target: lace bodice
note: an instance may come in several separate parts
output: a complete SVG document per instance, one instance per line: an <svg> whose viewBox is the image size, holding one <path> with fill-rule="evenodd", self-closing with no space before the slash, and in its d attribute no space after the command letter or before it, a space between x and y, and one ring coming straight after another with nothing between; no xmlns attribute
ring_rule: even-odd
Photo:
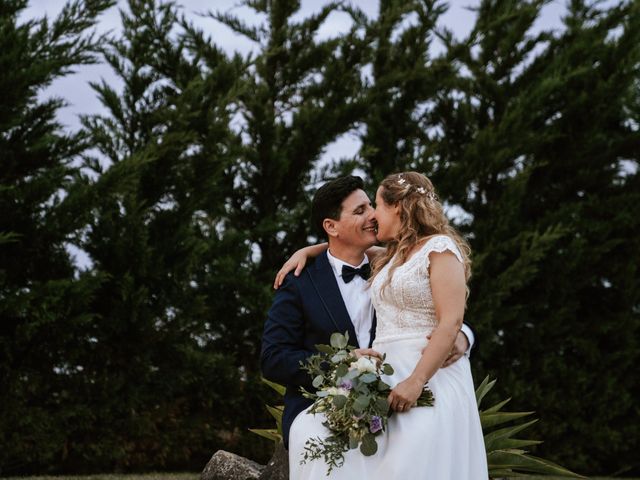
<svg viewBox="0 0 640 480"><path fill-rule="evenodd" d="M403 264L395 269L390 282L381 293L382 286L386 281L390 267L394 261L395 257L390 260L375 278L371 286L371 298L377 314L376 342L390 341L424 335L436 326L437 322L432 296L428 270L430 260L428 255L432 252L443 252L448 250L455 254L459 261L463 261L461 254L456 244L450 237L443 235L438 235L431 238Z"/></svg>

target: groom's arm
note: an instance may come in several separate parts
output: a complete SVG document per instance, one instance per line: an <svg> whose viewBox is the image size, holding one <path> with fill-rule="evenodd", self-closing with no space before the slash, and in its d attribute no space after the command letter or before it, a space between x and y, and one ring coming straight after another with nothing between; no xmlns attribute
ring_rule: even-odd
<svg viewBox="0 0 640 480"><path fill-rule="evenodd" d="M302 304L302 298L297 287L299 280L288 274L286 279L275 295L273 303L268 313L263 332L261 356L261 368L263 376L269 380L286 385L302 386L309 390L313 388L311 384L312 380L306 371L301 370L300 363L316 352L310 350L305 347L305 323Z"/></svg>
<svg viewBox="0 0 640 480"><path fill-rule="evenodd" d="M446 367L454 363L464 355L469 356L471 351L472 351L476 348L477 344L475 332L469 324L463 323L459 332L458 333L452 349L449 355L441 367ZM430 333L427 337L428 338L432 337Z"/></svg>
<svg viewBox="0 0 640 480"><path fill-rule="evenodd" d="M466 348L464 353L468 355L473 351L477 349L476 334L472 327L468 323L463 323L460 331L464 334L467 339L468 343L468 347Z"/></svg>

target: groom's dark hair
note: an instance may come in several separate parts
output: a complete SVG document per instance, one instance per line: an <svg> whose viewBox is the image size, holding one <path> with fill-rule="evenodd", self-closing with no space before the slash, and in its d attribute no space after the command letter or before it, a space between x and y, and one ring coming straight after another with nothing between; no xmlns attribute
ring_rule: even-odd
<svg viewBox="0 0 640 480"><path fill-rule="evenodd" d="M343 176L328 182L321 186L316 192L313 199L311 207L311 216L312 224L315 228L320 236L327 238L326 230L324 230L323 223L326 218L339 220L342 210L342 202L354 191L360 189L364 190L364 184L362 178L355 176Z"/></svg>

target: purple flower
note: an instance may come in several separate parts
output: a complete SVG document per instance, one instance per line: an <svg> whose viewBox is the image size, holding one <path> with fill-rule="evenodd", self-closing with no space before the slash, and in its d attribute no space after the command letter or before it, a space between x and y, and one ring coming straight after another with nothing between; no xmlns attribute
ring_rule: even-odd
<svg viewBox="0 0 640 480"><path fill-rule="evenodd" d="M371 433L375 433L381 430L382 430L382 421L381 417L377 416L373 416L370 423L370 427L369 429Z"/></svg>
<svg viewBox="0 0 640 480"><path fill-rule="evenodd" d="M343 380L338 386L347 390L351 390L353 386L353 384L351 380L345 379L347 380Z"/></svg>

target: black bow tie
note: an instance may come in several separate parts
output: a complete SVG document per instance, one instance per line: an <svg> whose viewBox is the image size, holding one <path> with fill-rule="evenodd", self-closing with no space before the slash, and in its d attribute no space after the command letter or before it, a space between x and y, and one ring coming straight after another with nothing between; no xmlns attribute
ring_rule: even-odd
<svg viewBox="0 0 640 480"><path fill-rule="evenodd" d="M345 283L349 283L356 275L360 275L363 279L367 280L369 278L371 270L368 262L359 268L355 268L345 265L342 266L342 277Z"/></svg>

